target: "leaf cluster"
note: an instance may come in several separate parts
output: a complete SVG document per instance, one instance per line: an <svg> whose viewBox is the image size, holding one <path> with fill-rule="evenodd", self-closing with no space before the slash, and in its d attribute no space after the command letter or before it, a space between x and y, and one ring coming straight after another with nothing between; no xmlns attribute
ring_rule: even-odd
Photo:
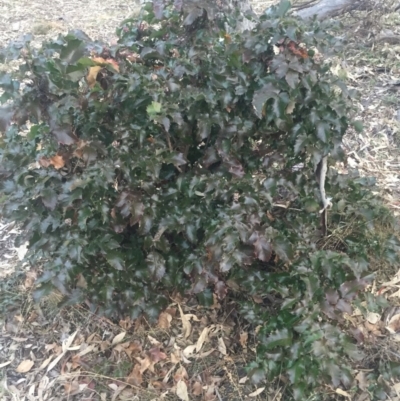
<svg viewBox="0 0 400 401"><path fill-rule="evenodd" d="M2 60L19 59L19 71L0 74L0 128L4 131L0 151L1 169L2 217L21 222L24 231L18 242L29 241L28 260L43 269L36 294L39 298L56 286L72 303L86 300L96 310L109 316L128 315L133 319L145 313L152 320L166 307L173 293L195 296L202 305L211 305L214 298L235 297L241 315L255 325L260 325L258 358L248 370L255 382L287 374L296 400L302 398L326 379L336 386L351 384L350 370L344 360L361 357L353 342L337 325L370 281L368 255L372 242L387 260L396 261L397 242L391 238L376 243L371 234L380 211L362 179L330 172L326 191L334 196L334 206L330 214L333 228L352 218L360 221L358 234L342 239L341 249L319 249L320 198L313 170L327 153L332 162L345 159L340 142L351 122L353 92L334 74L319 55L338 46L331 28L315 21L307 25L286 15L286 1L266 11L251 31L235 32L236 15L226 14L212 2L156 1L145 5L139 17L125 20L118 30L118 44L111 46L92 40L78 30L44 44L38 49L31 47L28 36L4 49Z"/></svg>

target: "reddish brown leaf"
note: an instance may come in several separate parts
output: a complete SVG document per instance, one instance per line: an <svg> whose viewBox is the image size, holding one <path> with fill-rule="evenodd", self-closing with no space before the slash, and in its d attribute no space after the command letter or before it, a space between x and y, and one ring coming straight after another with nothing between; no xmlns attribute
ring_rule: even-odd
<svg viewBox="0 0 400 401"><path fill-rule="evenodd" d="M142 350L142 346L139 341L136 340L131 343L130 343L129 347L125 349L125 352L130 356L137 354L139 354Z"/></svg>
<svg viewBox="0 0 400 401"><path fill-rule="evenodd" d="M169 329L171 324L172 318L172 317L169 313L163 312L162 312L159 317L158 322L158 327L162 329Z"/></svg>
<svg viewBox="0 0 400 401"><path fill-rule="evenodd" d="M134 367L127 378L127 381L128 383L133 385L139 387L143 381L141 370L141 365L137 364L136 363Z"/></svg>
<svg viewBox="0 0 400 401"><path fill-rule="evenodd" d="M65 166L65 161L61 155L57 154L49 159L49 163L54 166L55 169L60 169Z"/></svg>
<svg viewBox="0 0 400 401"><path fill-rule="evenodd" d="M193 396L198 396L202 394L202 384L200 382L196 381L192 386L191 392Z"/></svg>
<svg viewBox="0 0 400 401"><path fill-rule="evenodd" d="M174 381L177 382L181 380L187 379L188 377L188 375L186 370L184 366L181 366L176 372L174 376Z"/></svg>
<svg viewBox="0 0 400 401"><path fill-rule="evenodd" d="M153 364L157 363L162 360L167 358L167 355L159 349L161 348L159 347L153 347L148 351L148 355L149 355L151 360Z"/></svg>
<svg viewBox="0 0 400 401"><path fill-rule="evenodd" d="M240 343L243 348L246 348L247 346L248 337L248 333L242 331L240 334Z"/></svg>

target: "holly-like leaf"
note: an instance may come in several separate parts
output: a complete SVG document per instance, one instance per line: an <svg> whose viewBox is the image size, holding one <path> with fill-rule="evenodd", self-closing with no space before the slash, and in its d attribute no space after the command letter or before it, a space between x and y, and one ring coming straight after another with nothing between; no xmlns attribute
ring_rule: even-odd
<svg viewBox="0 0 400 401"><path fill-rule="evenodd" d="M147 107L147 109L146 110L150 117L151 117L161 112L161 103L154 101Z"/></svg>
<svg viewBox="0 0 400 401"><path fill-rule="evenodd" d="M60 54L60 59L65 61L70 64L73 64L83 57L85 49L85 45L84 42L79 39L75 38L77 39L70 38L67 42L62 48Z"/></svg>
<svg viewBox="0 0 400 401"><path fill-rule="evenodd" d="M42 190L41 194L41 198L43 203L48 209L53 210L54 210L57 204L58 197L56 193L50 188L46 188Z"/></svg>
<svg viewBox="0 0 400 401"><path fill-rule="evenodd" d="M288 11L290 10L291 6L291 2L288 0L281 0L278 7L278 15L281 17L285 16Z"/></svg>
<svg viewBox="0 0 400 401"><path fill-rule="evenodd" d="M164 4L164 0L154 0L153 3L153 8L154 14L156 19L160 19L159 20L163 18Z"/></svg>
<svg viewBox="0 0 400 401"><path fill-rule="evenodd" d="M290 87L290 88L294 89L296 88L298 84L300 79L299 77L299 73L295 71L291 70L289 70L286 75L285 77L286 81Z"/></svg>
<svg viewBox="0 0 400 401"><path fill-rule="evenodd" d="M289 329L281 329L283 330L278 330L276 331L272 334L265 340L264 339L264 344L266 347L266 349L270 350L274 349L278 347L287 347L291 345L293 340L292 335L288 330Z"/></svg>
<svg viewBox="0 0 400 401"><path fill-rule="evenodd" d="M195 6L191 8L188 14L183 22L184 25L192 25L196 19L202 16L203 14L203 9L204 8Z"/></svg>
<svg viewBox="0 0 400 401"><path fill-rule="evenodd" d="M263 112L265 103L271 98L275 98L279 91L272 83L269 83L254 93L252 104L254 109L257 116L257 117L262 118L263 116Z"/></svg>
<svg viewBox="0 0 400 401"><path fill-rule="evenodd" d="M316 127L317 131L317 136L322 142L326 143L327 141L329 130L329 125L323 122L318 122Z"/></svg>
<svg viewBox="0 0 400 401"><path fill-rule="evenodd" d="M270 259L272 255L272 246L270 242L265 238L265 236L257 232L256 232L251 235L251 236L249 240L253 242L256 257L262 261L267 263Z"/></svg>
<svg viewBox="0 0 400 401"><path fill-rule="evenodd" d="M115 269L121 271L125 269L125 263L123 257L123 256L120 252L111 250L113 251L107 251L106 256L107 260L110 265Z"/></svg>
<svg viewBox="0 0 400 401"><path fill-rule="evenodd" d="M11 123L12 118L14 114L14 109L10 106L4 106L0 107L0 132L4 132L7 130Z"/></svg>
<svg viewBox="0 0 400 401"><path fill-rule="evenodd" d="M166 267L164 258L157 252L154 251L149 253L146 260L148 268L154 280L159 281L162 279L165 274L166 270Z"/></svg>
<svg viewBox="0 0 400 401"><path fill-rule="evenodd" d="M175 165L176 166L180 166L186 164L187 162L183 154L184 153L174 153L173 155L169 157L169 161Z"/></svg>

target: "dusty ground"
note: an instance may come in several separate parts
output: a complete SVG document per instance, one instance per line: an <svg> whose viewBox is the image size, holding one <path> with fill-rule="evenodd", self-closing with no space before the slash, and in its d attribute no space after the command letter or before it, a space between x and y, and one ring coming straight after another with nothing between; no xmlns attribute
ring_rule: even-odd
<svg viewBox="0 0 400 401"><path fill-rule="evenodd" d="M35 276L27 267L18 267L19 274L11 275L18 261L18 252L11 243L17 234L15 226L0 224L0 304L4 308L0 316L0 399L5 401L18 400L141 400L178 400L162 380L152 374L152 368L157 364L157 370L173 376L175 384L185 378L190 395L203 393L205 400L243 400L249 396L255 400L282 400L279 388L257 388L246 383L243 367L254 346L252 334L240 327L238 349L232 352L238 323L226 316L221 323L218 302L212 312L205 316L203 310L186 307L181 311L177 304L172 304L155 329L144 322L121 321L118 325L91 315L79 308L64 308L60 314L53 308L59 299L49 299L39 307L33 306L29 294ZM400 77L399 45L376 42L376 46L363 45L344 52L334 64L337 73L346 77L348 84L360 90L359 117L364 123L366 129L361 135L350 131L345 140L351 166L359 168L362 174L376 176L382 192L393 211L400 211L400 102L397 94ZM0 47L27 32L33 32L36 43L72 29L81 29L93 38L113 40L116 26L126 17L138 11L137 1L74 0L45 2L36 0L0 0ZM393 340L388 334L379 316L371 316L364 326L378 339L370 356L376 361L388 350L394 353ZM396 30L400 23L399 15L393 14L375 22L374 28ZM400 278L397 274L386 288L392 296L391 301L398 301L397 289ZM150 385L138 398L134 391L142 378ZM193 327L187 340L183 334L184 324L189 318ZM168 373L168 360L187 366ZM263 10L271 1L256 1L254 6L257 11ZM399 384L391 382L393 400L399 400L398 394ZM361 368L358 380L361 387L369 385ZM194 352L192 344L198 344L203 335L207 340ZM337 395L334 390L326 388L333 401ZM127 361L136 360L133 368ZM363 401L370 398L356 398Z"/></svg>

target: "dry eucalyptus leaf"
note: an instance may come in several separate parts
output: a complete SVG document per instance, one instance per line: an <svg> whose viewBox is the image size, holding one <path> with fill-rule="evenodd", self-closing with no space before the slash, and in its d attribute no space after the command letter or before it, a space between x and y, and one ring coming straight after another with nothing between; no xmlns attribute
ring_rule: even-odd
<svg viewBox="0 0 400 401"><path fill-rule="evenodd" d="M218 348L219 352L223 355L227 355L227 353L226 346L222 337L219 337L218 340Z"/></svg>
<svg viewBox="0 0 400 401"><path fill-rule="evenodd" d="M248 396L251 397L256 397L260 394L265 390L265 387L260 387L262 388L259 388L255 391L249 394Z"/></svg>
<svg viewBox="0 0 400 401"><path fill-rule="evenodd" d="M53 359L54 355L51 355L50 357L43 361L40 367L39 366L39 371L46 368L49 364L52 359Z"/></svg>
<svg viewBox="0 0 400 401"><path fill-rule="evenodd" d="M347 392L339 388L335 390L336 393L343 396L348 398L351 399L351 395Z"/></svg>
<svg viewBox="0 0 400 401"><path fill-rule="evenodd" d="M126 332L122 332L117 335L116 335L112 341L112 345L115 345L121 342L124 338L126 334Z"/></svg>
<svg viewBox="0 0 400 401"><path fill-rule="evenodd" d="M201 353L196 356L196 359L199 359L204 358L208 356L214 352L215 350L216 352L215 348L213 348L209 350Z"/></svg>
<svg viewBox="0 0 400 401"><path fill-rule="evenodd" d="M9 365L10 363L11 365L12 360L11 360L7 362L5 362L0 364L0 368L2 368Z"/></svg>
<svg viewBox="0 0 400 401"><path fill-rule="evenodd" d="M191 332L191 324L187 316L188 315L184 315L182 309L180 305L178 305L182 322L182 333L184 337L184 338L188 338Z"/></svg>
<svg viewBox="0 0 400 401"><path fill-rule="evenodd" d="M196 349L196 345L189 345L182 352L184 357L189 358L195 353Z"/></svg>
<svg viewBox="0 0 400 401"><path fill-rule="evenodd" d="M157 346L161 346L161 344L158 340L153 337L149 335L148 334L148 338L151 344Z"/></svg>
<svg viewBox="0 0 400 401"><path fill-rule="evenodd" d="M196 346L195 348L197 353L200 351L204 343L207 339L208 338L209 328L205 327L207 328L204 328L196 344Z"/></svg>
<svg viewBox="0 0 400 401"><path fill-rule="evenodd" d="M25 360L21 362L16 369L16 372L21 373L26 373L30 371L34 364L35 363L31 360Z"/></svg>
<svg viewBox="0 0 400 401"><path fill-rule="evenodd" d="M187 387L186 383L182 380L179 380L176 387L176 393L179 398L183 401L189 401L189 399Z"/></svg>

